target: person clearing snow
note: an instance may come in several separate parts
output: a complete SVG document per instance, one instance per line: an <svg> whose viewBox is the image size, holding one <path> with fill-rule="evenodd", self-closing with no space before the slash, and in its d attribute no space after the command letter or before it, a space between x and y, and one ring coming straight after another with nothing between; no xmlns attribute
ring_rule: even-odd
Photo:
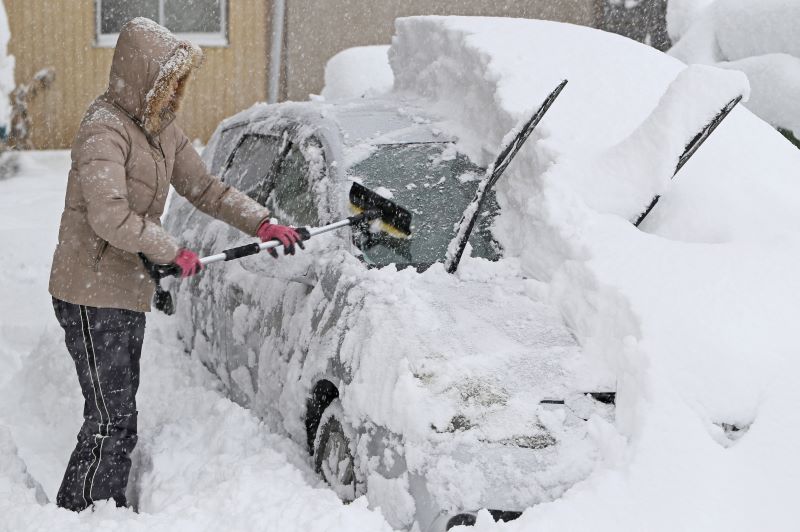
<svg viewBox="0 0 800 532"><path fill-rule="evenodd" d="M72 145L72 163L49 286L55 313L65 333L65 342L75 364L84 399L84 421L57 496L57 505L78 512L100 499L113 499L117 506L127 506L125 492L131 465L130 455L137 441L137 414L135 398L139 382L139 361L145 329L145 312L149 312L154 286L137 254L142 252L152 263L178 265L184 277L196 274L202 266L196 253L180 247L159 225L170 185L202 211L264 241L279 240L288 254L301 239L293 228L270 223L268 210L210 174L174 119L190 75L202 61L201 49L174 36L165 28L146 18L135 18L122 28L113 58L108 89L89 106Z"/></svg>

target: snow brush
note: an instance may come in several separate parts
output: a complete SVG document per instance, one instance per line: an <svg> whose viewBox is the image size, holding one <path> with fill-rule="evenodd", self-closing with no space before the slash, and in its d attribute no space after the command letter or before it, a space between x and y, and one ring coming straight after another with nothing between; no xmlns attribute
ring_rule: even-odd
<svg viewBox="0 0 800 532"><path fill-rule="evenodd" d="M384 232L395 238L406 238L410 237L412 216L409 211L358 183L353 182L349 193L350 207L355 214L345 219L319 227L305 227L295 228L301 237L301 241L305 241L317 235L348 227L363 227ZM139 253L142 262L156 285L154 307L168 315L174 314L175 307L170 293L162 288L160 282L163 278L180 275L180 268L174 264L155 264L143 254ZM203 267L213 263L235 260L254 255L283 245L276 239L266 242L256 242L228 249L216 254L200 258Z"/></svg>

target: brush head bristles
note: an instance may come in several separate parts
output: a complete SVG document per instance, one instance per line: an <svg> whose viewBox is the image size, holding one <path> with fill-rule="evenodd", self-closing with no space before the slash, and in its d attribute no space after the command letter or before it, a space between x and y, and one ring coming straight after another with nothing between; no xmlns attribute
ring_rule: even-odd
<svg viewBox="0 0 800 532"><path fill-rule="evenodd" d="M352 210L358 214L366 210L379 212L379 228L383 232L397 238L408 238L411 232L411 213L390 200L379 195L354 181L351 187L349 196Z"/></svg>
<svg viewBox="0 0 800 532"><path fill-rule="evenodd" d="M377 227L378 230L395 238L402 239L406 239L410 237L410 233L401 230L396 227L385 222L381 219L376 219L371 222L370 227L373 228ZM364 210L351 203L350 204L350 210L355 214L361 214Z"/></svg>

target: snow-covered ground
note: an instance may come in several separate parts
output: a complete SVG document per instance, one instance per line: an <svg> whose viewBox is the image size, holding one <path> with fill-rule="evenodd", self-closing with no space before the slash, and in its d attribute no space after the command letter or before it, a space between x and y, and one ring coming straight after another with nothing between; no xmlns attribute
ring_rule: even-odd
<svg viewBox="0 0 800 532"><path fill-rule="evenodd" d="M0 182L0 261L4 267L0 283L0 492L0 532L105 530L156 531L321 531L391 531L379 512L368 510L363 498L346 507L313 471L304 448L281 435L270 432L256 417L219 394L217 382L200 363L186 356L176 342L171 319L156 313L149 314L142 364L141 387L138 396L140 438L135 457L134 499L138 499L140 514L99 503L95 511L77 514L57 508L53 502L81 420L82 402L72 362L63 343L63 332L55 320L46 285L62 206L69 163L68 152L31 152L22 155L22 175Z"/></svg>

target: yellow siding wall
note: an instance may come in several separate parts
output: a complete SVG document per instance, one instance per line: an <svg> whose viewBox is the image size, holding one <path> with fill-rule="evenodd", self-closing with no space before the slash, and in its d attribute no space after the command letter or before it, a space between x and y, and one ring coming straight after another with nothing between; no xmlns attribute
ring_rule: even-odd
<svg viewBox="0 0 800 532"><path fill-rule="evenodd" d="M56 82L32 104L33 138L36 148L65 148L69 146L86 107L107 85L113 49L94 47L95 33L95 0L5 0L11 32L10 51L16 58L16 83L27 82L38 69L49 66L56 68ZM178 119L188 136L206 141L221 119L266 98L267 45L269 22L268 2L264 0L228 0L228 27L230 46L223 48L204 48L206 63L194 78Z"/></svg>

